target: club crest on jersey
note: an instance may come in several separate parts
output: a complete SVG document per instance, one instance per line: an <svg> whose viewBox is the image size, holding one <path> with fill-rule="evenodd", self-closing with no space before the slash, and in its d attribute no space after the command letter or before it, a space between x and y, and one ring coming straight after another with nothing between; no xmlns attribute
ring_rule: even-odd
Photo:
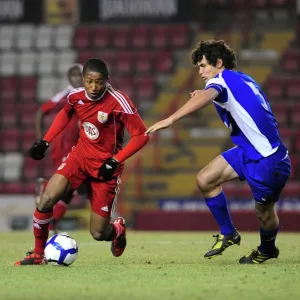
<svg viewBox="0 0 300 300"><path fill-rule="evenodd" d="M98 111L98 115L97 118L100 123L104 123L106 122L108 118L108 114L104 112L100 111Z"/></svg>

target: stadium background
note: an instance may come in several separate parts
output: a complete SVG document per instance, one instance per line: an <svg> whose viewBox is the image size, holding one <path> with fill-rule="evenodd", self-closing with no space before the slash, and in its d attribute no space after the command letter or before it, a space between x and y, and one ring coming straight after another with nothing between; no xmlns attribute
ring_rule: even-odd
<svg viewBox="0 0 300 300"><path fill-rule="evenodd" d="M280 133L290 152L293 166L291 177L278 204L282 230L299 231L300 201L300 158L296 156L300 148L300 102L300 77L299 73L300 53L300 26L297 22L296 12L297 0L88 0L0 0L0 136L0 231L20 229L30 229L34 202L33 196L36 178L42 176L48 178L55 172L50 158L36 162L25 156L26 152L35 139L34 116L39 105L50 98L66 84L66 71L73 62L84 63L88 58L99 57L109 64L112 83L131 97L148 125L164 117L187 100L191 91L204 88L196 69L191 66L190 53L198 41L210 38L223 39L235 49L238 55L239 69L253 76L265 89L280 127ZM199 170L218 154L232 146L229 137L229 132L220 121L212 106L184 119L171 128L153 136L150 143L138 154L128 161L123 180L122 192L119 198L117 214L124 215L133 228L147 230L213 230L217 229L196 187L195 176ZM259 228L253 212L250 190L247 185L236 181L224 185L236 225L240 230L251 230ZM61 229L86 228L89 216L88 203L77 195L61 225ZM45 119L45 129L51 124L53 116Z"/></svg>

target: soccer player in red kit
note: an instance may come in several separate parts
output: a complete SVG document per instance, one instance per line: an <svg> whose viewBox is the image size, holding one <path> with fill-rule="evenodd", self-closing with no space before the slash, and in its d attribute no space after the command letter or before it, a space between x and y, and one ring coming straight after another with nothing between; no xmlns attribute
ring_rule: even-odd
<svg viewBox="0 0 300 300"><path fill-rule="evenodd" d="M27 253L26 257L14 264L17 265L33 265L46 263L44 256L44 249L48 237L49 225L53 216L53 207L65 193L76 188L86 180L88 187L88 195L91 202L90 232L94 239L100 241L111 241L111 253L118 258L124 252L126 245L126 231L125 220L119 216L111 223L111 215L115 208L120 182L125 160L130 157L145 145L149 139L145 134L146 128L130 99L127 95L111 86L107 81L109 76L106 64L101 59L90 59L84 64L83 73L84 88L80 88L71 92L68 97L68 102L55 118L54 122L42 141L37 142L31 147L30 156L35 159L43 159L46 150L53 139L64 128L75 113L81 122L80 135L79 141L67 158L59 167L49 182L34 213L33 220L33 228L35 240L35 249L31 252ZM132 137L124 149L122 147L124 132L125 127Z"/></svg>
<svg viewBox="0 0 300 300"><path fill-rule="evenodd" d="M67 74L69 85L59 92L51 99L44 103L36 113L36 136L37 140L42 140L42 128L44 116L51 114L56 114L64 107L67 102L67 97L71 90L78 88L83 86L82 77L82 70L83 66L80 64L74 64L68 70ZM74 116L63 131L57 135L51 144L51 158L56 168L64 161L74 145L76 145L79 135L79 129L78 118ZM59 201L56 204L53 209L53 218L50 226L50 230L56 231L57 222L66 214L67 206L70 202L74 194L71 192ZM38 205L42 194L48 182L43 178L38 178L37 183L36 198L36 202Z"/></svg>

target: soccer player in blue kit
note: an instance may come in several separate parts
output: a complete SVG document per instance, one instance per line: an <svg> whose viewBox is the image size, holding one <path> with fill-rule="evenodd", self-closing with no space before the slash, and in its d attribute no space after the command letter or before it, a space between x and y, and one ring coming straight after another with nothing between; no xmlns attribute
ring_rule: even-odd
<svg viewBox="0 0 300 300"><path fill-rule="evenodd" d="M291 164L287 149L281 140L278 131L277 124L267 99L261 88L250 76L234 70L237 64L235 52L223 41L208 40L200 42L198 48L192 52L192 60L194 65L199 67L199 74L206 84L205 89L192 92L191 97L184 105L168 118L154 124L145 133L149 133L168 127L183 117L205 107L213 102L220 117L225 124L231 131L231 138L236 147L224 152L213 160L199 172L196 179L197 184L205 199L207 205L220 227L220 233L215 236L216 240L213 246L203 257L211 258L221 254L226 248L235 244L240 244L241 236L234 226L231 219L226 198L221 185L225 182L238 178L247 181L251 189L255 203L255 210L260 226L260 233L261 243L257 248L238 260L242 264L257 264L262 263L269 259L278 257L279 251L275 244L279 226L279 220L276 212L275 205L290 175Z"/></svg>

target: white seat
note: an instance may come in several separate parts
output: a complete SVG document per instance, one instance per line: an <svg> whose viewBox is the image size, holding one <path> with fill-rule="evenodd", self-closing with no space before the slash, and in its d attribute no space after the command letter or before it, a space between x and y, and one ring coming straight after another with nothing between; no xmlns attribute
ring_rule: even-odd
<svg viewBox="0 0 300 300"><path fill-rule="evenodd" d="M16 46L21 50L27 50L32 48L33 47L33 43L35 36L35 27L32 25L27 24L23 24L18 27L16 31Z"/></svg>
<svg viewBox="0 0 300 300"><path fill-rule="evenodd" d="M15 40L16 26L13 26L9 25L7 26L1 26L0 29L0 49L3 50L8 50L12 48L13 48Z"/></svg>
<svg viewBox="0 0 300 300"><path fill-rule="evenodd" d="M54 44L56 48L61 49L71 48L72 44L73 37L74 33L74 26L70 25L59 25L56 27L55 34L55 39Z"/></svg>
<svg viewBox="0 0 300 300"><path fill-rule="evenodd" d="M54 70L55 62L55 53L51 51L42 51L44 52L39 53L37 61L37 71L38 75L49 75L53 74Z"/></svg>
<svg viewBox="0 0 300 300"><path fill-rule="evenodd" d="M18 58L17 53L13 52L4 52L3 54L2 52L0 63L0 74L3 75L8 76L15 75L18 62Z"/></svg>
<svg viewBox="0 0 300 300"><path fill-rule="evenodd" d="M44 102L52 98L57 92L58 91L57 86L57 79L54 78L56 77L48 76L46 77L40 77L38 83L38 101L40 102Z"/></svg>
<svg viewBox="0 0 300 300"><path fill-rule="evenodd" d="M56 64L56 69L59 74L61 74L65 75L68 70L72 64L74 64L76 60L76 55L75 51L71 50L64 50L60 52L59 52L57 56L57 62L56 60L57 66Z"/></svg>
<svg viewBox="0 0 300 300"><path fill-rule="evenodd" d="M3 179L6 181L15 181L19 179L20 179L21 175L22 167L24 158L22 154L18 152L10 152L6 154L5 153L4 162L4 166Z"/></svg>
<svg viewBox="0 0 300 300"><path fill-rule="evenodd" d="M47 49L51 48L52 44L52 39L53 33L52 26L48 25L42 25L38 27L36 33L36 47L39 49Z"/></svg>
<svg viewBox="0 0 300 300"><path fill-rule="evenodd" d="M23 51L25 52L21 52L19 56L20 61L19 66L19 74L23 76L32 75L34 75L36 72L36 53L31 51Z"/></svg>

